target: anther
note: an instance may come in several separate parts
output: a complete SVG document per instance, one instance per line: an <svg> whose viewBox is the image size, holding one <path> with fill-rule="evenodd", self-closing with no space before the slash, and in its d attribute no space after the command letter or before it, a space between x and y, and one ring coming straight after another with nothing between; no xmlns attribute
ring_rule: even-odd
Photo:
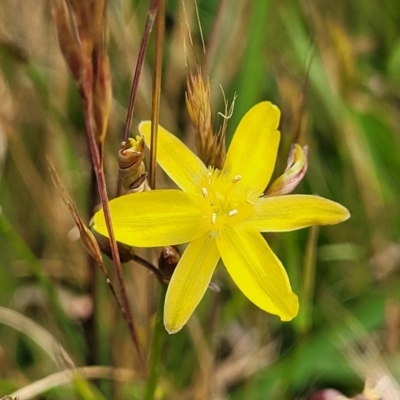
<svg viewBox="0 0 400 400"><path fill-rule="evenodd" d="M253 206L254 204L254 202L248 199L247 198L246 202L251 205Z"/></svg>
<svg viewBox="0 0 400 400"><path fill-rule="evenodd" d="M228 216L233 216L237 214L239 212L235 209L234 209L232 211L231 209L228 213L227 212Z"/></svg>
<svg viewBox="0 0 400 400"><path fill-rule="evenodd" d="M211 220L214 225L216 222L217 215L216 213L212 213L211 216Z"/></svg>
<svg viewBox="0 0 400 400"><path fill-rule="evenodd" d="M211 181L212 173L213 172L209 171L207 173L207 180L210 185L211 183Z"/></svg>
<svg viewBox="0 0 400 400"><path fill-rule="evenodd" d="M236 183L242 179L242 176L241 175L237 175L232 179L232 183Z"/></svg>
<svg viewBox="0 0 400 400"><path fill-rule="evenodd" d="M208 192L206 188L204 187L200 189L202 190L201 191L204 198L208 198Z"/></svg>

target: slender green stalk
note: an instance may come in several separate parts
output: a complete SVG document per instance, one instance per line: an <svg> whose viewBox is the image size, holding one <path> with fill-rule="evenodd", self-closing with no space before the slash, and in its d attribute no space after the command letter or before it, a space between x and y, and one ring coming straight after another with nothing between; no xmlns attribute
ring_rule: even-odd
<svg viewBox="0 0 400 400"><path fill-rule="evenodd" d="M152 114L151 119L152 123L151 128L151 139L150 162L150 178L149 180L151 189L155 189L156 173L157 136L160 106L162 72L162 64L163 48L165 28L165 0L159 0L159 8L156 21L156 35L155 58L154 65L153 84L152 107Z"/></svg>
<svg viewBox="0 0 400 400"><path fill-rule="evenodd" d="M150 164L150 187L155 190L156 168L156 161L157 139L158 125L160 106L162 71L162 63L163 47L165 28L165 0L160 0L156 21L156 39L153 81L152 106L152 113L151 120L152 122ZM163 323L163 309L167 287L161 284L154 331L150 359L150 368L146 391L145 400L153 400L155 394L161 370L161 355L162 347L165 335L165 331Z"/></svg>
<svg viewBox="0 0 400 400"><path fill-rule="evenodd" d="M304 265L304 272L300 298L301 304L297 323L301 331L305 333L310 329L312 322L312 309L315 284L316 266L316 246L319 228L316 226L310 228L303 265Z"/></svg>
<svg viewBox="0 0 400 400"><path fill-rule="evenodd" d="M162 349L166 333L163 322L163 310L167 286L160 285L159 300L158 304L155 324L150 358L150 366L149 377L147 383L146 391L145 400L150 400L154 399L154 397L159 379L161 370L161 357Z"/></svg>
<svg viewBox="0 0 400 400"><path fill-rule="evenodd" d="M86 286L86 290L93 302L93 312L86 321L82 324L87 347L87 354L86 358L88 366L98 364L98 349L99 339L98 335L97 314L98 304L97 291L97 273L98 267L92 256L88 254L86 260L87 260L88 276ZM97 183L96 176L92 169L90 177L89 199L88 210L88 215L91 215L98 201Z"/></svg>

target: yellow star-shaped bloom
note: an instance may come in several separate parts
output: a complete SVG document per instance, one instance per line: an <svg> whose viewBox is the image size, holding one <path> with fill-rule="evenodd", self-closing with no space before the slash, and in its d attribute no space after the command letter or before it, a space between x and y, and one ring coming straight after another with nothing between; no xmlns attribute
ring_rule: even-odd
<svg viewBox="0 0 400 400"><path fill-rule="evenodd" d="M154 247L174 244L189 243L173 274L167 290L164 313L165 328L171 333L179 331L189 319L205 293L220 257L230 276L243 293L258 307L288 322L298 314L298 298L293 292L285 269L266 242L260 232L277 232L294 230L314 225L327 225L342 222L350 216L348 210L339 204L320 197L307 195L284 195L272 197L264 196L264 191L270 180L274 168L280 137L278 129L280 110L269 102L262 102L250 109L240 122L229 148L225 164L221 170L208 167L177 138L162 127L158 128L158 163L181 190L159 190L122 196L111 201L110 206L116 241L138 247ZM107 235L103 212L99 211L94 218L94 229L103 235ZM146 142L150 144L150 121L144 121L138 127Z"/></svg>

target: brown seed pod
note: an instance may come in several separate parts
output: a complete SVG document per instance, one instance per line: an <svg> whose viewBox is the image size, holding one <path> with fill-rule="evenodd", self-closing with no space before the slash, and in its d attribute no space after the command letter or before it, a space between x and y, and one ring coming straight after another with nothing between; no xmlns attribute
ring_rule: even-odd
<svg viewBox="0 0 400 400"><path fill-rule="evenodd" d="M137 135L135 139L129 137L128 141L122 143L118 154L119 174L120 180L123 187L127 193L135 193L147 190L147 184L146 177L147 175L143 161L144 157L144 150L145 146L143 137Z"/></svg>
<svg viewBox="0 0 400 400"><path fill-rule="evenodd" d="M162 249L158 262L158 268L162 277L164 281L168 282L171 278L174 271L180 259L180 254L178 249L174 246L167 246Z"/></svg>

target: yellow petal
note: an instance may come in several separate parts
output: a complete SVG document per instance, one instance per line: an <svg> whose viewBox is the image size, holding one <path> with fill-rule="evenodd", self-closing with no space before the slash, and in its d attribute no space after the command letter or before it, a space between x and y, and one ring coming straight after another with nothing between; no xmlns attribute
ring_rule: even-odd
<svg viewBox="0 0 400 400"><path fill-rule="evenodd" d="M321 197L309 195L287 195L283 196L260 198L254 206L255 212L247 221L256 229L263 232L267 232L290 231L314 225L330 225L339 223L347 220L350 216L349 211L340 204Z"/></svg>
<svg viewBox="0 0 400 400"><path fill-rule="evenodd" d="M165 301L164 316L164 323L166 328L169 333L174 333L179 331L186 323L192 314L202 298L210 282L211 278L220 256L214 238L208 233L190 243L184 253L175 270L169 283Z"/></svg>
<svg viewBox="0 0 400 400"><path fill-rule="evenodd" d="M157 161L170 178L183 190L187 192L192 192L196 191L198 185L207 172L207 168L199 158L181 141L175 136L159 125L158 130ZM139 124L139 132L145 137L146 145L150 148L150 139L151 125L150 121L144 121Z"/></svg>
<svg viewBox="0 0 400 400"><path fill-rule="evenodd" d="M255 193L262 193L266 187L272 174L275 164L280 137L280 133L277 129L280 117L280 112L278 108L269 102L261 102L253 107L245 114L236 130L229 148L225 164L223 169L223 173L233 177L240 175L242 184L253 188Z"/></svg>
<svg viewBox="0 0 400 400"><path fill-rule="evenodd" d="M117 241L137 247L155 247L188 242L201 236L206 230L200 211L193 201L193 196L179 190L155 190L155 191L124 195L109 202L115 236ZM101 210L95 214L93 229L103 235L108 236L103 211Z"/></svg>
<svg viewBox="0 0 400 400"><path fill-rule="evenodd" d="M217 245L226 268L234 281L241 291L255 304L264 311L277 315L284 321L290 320L297 315L299 306L297 297L292 291L286 271L279 260L272 251L260 233L249 229L226 228L217 239Z"/></svg>

